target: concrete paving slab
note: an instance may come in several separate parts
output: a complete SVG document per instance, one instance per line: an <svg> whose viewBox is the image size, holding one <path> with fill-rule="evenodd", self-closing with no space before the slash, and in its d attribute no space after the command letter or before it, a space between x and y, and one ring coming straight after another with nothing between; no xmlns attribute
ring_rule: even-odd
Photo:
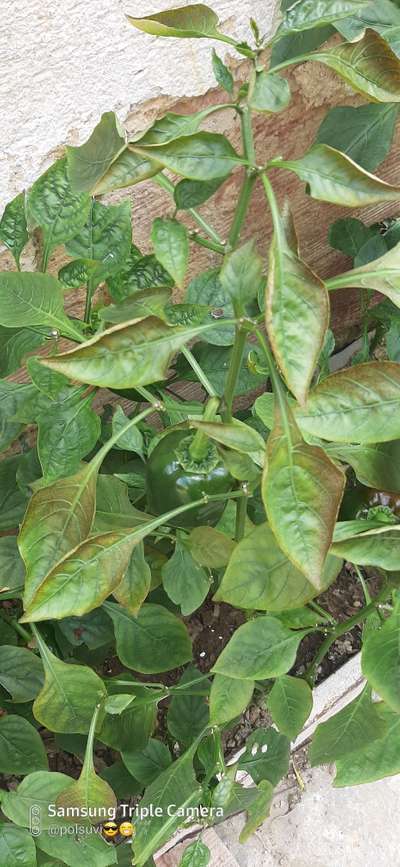
<svg viewBox="0 0 400 867"><path fill-rule="evenodd" d="M400 776L393 777L374 783L346 789L335 789L331 786L333 775L328 768L302 771L305 789L297 803L292 804L298 797L293 787L283 792L275 799L270 817L244 847L237 842L244 821L242 816L237 816L216 827L215 831L241 867L398 867L400 863L400 828L399 817L400 795Z"/></svg>

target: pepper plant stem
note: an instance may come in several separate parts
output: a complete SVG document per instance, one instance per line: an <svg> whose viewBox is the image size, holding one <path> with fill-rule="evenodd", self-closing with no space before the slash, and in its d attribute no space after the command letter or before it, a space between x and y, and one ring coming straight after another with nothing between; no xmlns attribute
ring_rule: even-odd
<svg viewBox="0 0 400 867"><path fill-rule="evenodd" d="M209 445L209 437L202 431L198 429L189 448L189 452L193 460L200 462L204 459L208 451ZM219 405L219 399L215 397L216 398L210 398L205 408L202 419L204 421L214 421Z"/></svg>
<svg viewBox="0 0 400 867"><path fill-rule="evenodd" d="M215 390L204 372L192 353L188 348L189 347L184 346L181 351L190 365L193 370L196 374L200 382L210 397L216 397L217 395Z"/></svg>
<svg viewBox="0 0 400 867"><path fill-rule="evenodd" d="M246 494L242 499L238 501L237 506L236 518L235 539L238 543L244 538L246 525L247 513L247 509L248 499Z"/></svg>
<svg viewBox="0 0 400 867"><path fill-rule="evenodd" d="M224 255L226 251L223 245L215 242L210 239L204 238L195 231L190 233L190 238L192 241L200 246L222 255Z"/></svg>
<svg viewBox="0 0 400 867"><path fill-rule="evenodd" d="M232 421L233 402L238 378L242 364L247 338L247 331L239 323L236 327L236 335L231 357L229 370L224 392L224 399L223 397L224 407L222 417L224 422L228 423Z"/></svg>
<svg viewBox="0 0 400 867"><path fill-rule="evenodd" d="M389 590L389 584L385 582L385 585L374 599L366 606L355 615L344 622L337 625L333 631L329 634L321 646L313 662L306 671L305 678L312 686L315 681L318 667L332 645L336 640L350 631L353 627L365 622L369 615L374 612L379 602L387 598Z"/></svg>

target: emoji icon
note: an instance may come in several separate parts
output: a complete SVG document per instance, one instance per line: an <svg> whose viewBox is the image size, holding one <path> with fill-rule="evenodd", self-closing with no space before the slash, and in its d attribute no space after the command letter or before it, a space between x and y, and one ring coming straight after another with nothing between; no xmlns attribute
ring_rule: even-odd
<svg viewBox="0 0 400 867"><path fill-rule="evenodd" d="M118 832L118 826L115 822L111 821L106 823L103 826L103 833L106 837L110 839L116 836Z"/></svg>
<svg viewBox="0 0 400 867"><path fill-rule="evenodd" d="M127 821L120 824L119 830L120 834L125 837L129 837L133 836L134 832L134 827L132 823Z"/></svg>

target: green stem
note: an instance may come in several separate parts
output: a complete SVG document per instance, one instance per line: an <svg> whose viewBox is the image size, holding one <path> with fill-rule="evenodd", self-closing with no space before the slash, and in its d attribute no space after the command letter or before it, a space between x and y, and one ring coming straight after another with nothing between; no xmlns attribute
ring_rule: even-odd
<svg viewBox="0 0 400 867"><path fill-rule="evenodd" d="M364 595L366 603L369 604L371 603L371 596L369 592L369 589L363 576L358 566L359 565L353 564L358 578L363 590Z"/></svg>
<svg viewBox="0 0 400 867"><path fill-rule="evenodd" d="M97 285L94 281L89 279L87 286L86 294L86 298L84 318L85 323L89 324L91 320L92 306L92 302L94 293L97 287Z"/></svg>
<svg viewBox="0 0 400 867"><path fill-rule="evenodd" d="M225 255L226 249L224 245L220 244L208 239L204 238L195 231L191 232L189 236L192 241L200 246L222 255Z"/></svg>
<svg viewBox="0 0 400 867"><path fill-rule="evenodd" d="M135 389L143 398L146 402L152 405L155 409L160 410L161 406L160 405L160 400L149 391L143 387L137 386L136 385Z"/></svg>
<svg viewBox="0 0 400 867"><path fill-rule="evenodd" d="M13 618L4 617L5 622L13 628L17 634L19 634L22 639L27 643L32 642L32 634L23 627ZM4 599L3 595L1 598Z"/></svg>
<svg viewBox="0 0 400 867"><path fill-rule="evenodd" d="M214 228L198 213L196 209L190 208L188 212L197 224L209 237L216 244L224 250L224 244L222 238ZM164 174L160 173L153 178L153 181L159 186L165 190L174 198L174 194L175 186Z"/></svg>
<svg viewBox="0 0 400 867"><path fill-rule="evenodd" d="M250 203L254 185L257 178L257 172L255 169L256 157L253 132L252 128L251 111L249 105L245 105L241 110L241 117L242 137L244 152L246 158L250 165L246 171L246 175L241 190L231 229L229 235L228 244L230 249L234 249L238 243L243 225Z"/></svg>
<svg viewBox="0 0 400 867"><path fill-rule="evenodd" d="M317 58L312 58L309 53L308 54L300 55L289 59L280 63L275 66L270 68L269 72L275 73L292 65L297 65L304 62L308 61L311 59L319 59Z"/></svg>
<svg viewBox="0 0 400 867"><path fill-rule="evenodd" d="M331 615L323 608L317 603L314 600L308 603L308 607L315 611L316 613L320 615L322 619L328 621L332 624L337 625L337 620Z"/></svg>
<svg viewBox="0 0 400 867"><path fill-rule="evenodd" d="M238 501L237 505L236 518L235 539L238 543L244 538L246 525L247 513L248 497L245 495L242 499Z"/></svg>
<svg viewBox="0 0 400 867"><path fill-rule="evenodd" d="M385 584L378 595L370 603L351 618L342 623L338 624L322 644L313 662L309 667L304 677L312 686L316 678L318 667L332 645L336 640L350 631L356 626L364 622L375 610L377 605L388 596L389 589L389 585Z"/></svg>
<svg viewBox="0 0 400 867"><path fill-rule="evenodd" d="M155 405L154 404L132 419L130 419L124 427L110 438L96 454L90 463L95 470L100 466L105 457L119 439L133 427L137 425L148 416L154 412ZM159 407L161 408L162 404L160 402Z"/></svg>
<svg viewBox="0 0 400 867"><path fill-rule="evenodd" d="M203 387L210 397L216 397L217 395L215 390L211 383L192 353L185 345L182 349L182 353L190 365L193 370L196 374L199 380Z"/></svg>
<svg viewBox="0 0 400 867"><path fill-rule="evenodd" d="M237 382L242 365L246 345L247 335L247 331L240 324L236 326L236 334L231 356L229 369L224 392L223 401L224 407L222 416L224 423L229 423L232 421L233 409L233 404Z"/></svg>
<svg viewBox="0 0 400 867"><path fill-rule="evenodd" d="M206 456L209 446L209 438L200 428L196 433L189 448L189 452L191 457L194 461L201 462ZM215 419L218 409L220 401L218 397L212 397L207 403L202 418L202 420L207 422Z"/></svg>

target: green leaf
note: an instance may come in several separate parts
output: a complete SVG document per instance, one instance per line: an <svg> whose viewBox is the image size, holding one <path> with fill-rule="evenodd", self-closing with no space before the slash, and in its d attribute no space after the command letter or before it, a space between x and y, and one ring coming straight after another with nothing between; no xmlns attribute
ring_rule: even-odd
<svg viewBox="0 0 400 867"><path fill-rule="evenodd" d="M209 343L202 342L194 347L193 354L207 376L218 396L223 396L227 374L231 360L232 350L223 346L214 346L210 347ZM247 343L235 390L235 397L246 394L250 391L265 385L265 376L254 372L249 362L249 355L254 349L254 344ZM186 361L180 362L176 366L181 379L198 382L196 375L188 365ZM206 337L213 332L209 331Z"/></svg>
<svg viewBox="0 0 400 867"><path fill-rule="evenodd" d="M141 750L125 750L121 753L124 764L135 779L145 786L151 784L161 772L167 769L171 764L172 760L170 752L166 744L159 740L151 738L145 748Z"/></svg>
<svg viewBox="0 0 400 867"><path fill-rule="evenodd" d="M209 680L193 684L193 695L189 687L187 692L183 689L184 685L202 678L201 672L193 665L188 665L178 684L180 691L174 693L168 709L167 720L168 731L175 740L187 747L194 741L209 724L209 714L208 697L210 686Z"/></svg>
<svg viewBox="0 0 400 867"><path fill-rule="evenodd" d="M45 577L62 558L87 538L91 529L95 512L96 480L98 468L97 464L87 464L75 476L57 481L51 485L37 491L31 499L18 538L19 549L27 570L24 602L25 608L31 603L36 591Z"/></svg>
<svg viewBox="0 0 400 867"><path fill-rule="evenodd" d="M196 276L188 285L186 292L185 300L189 303L206 305L214 309L212 314L221 322L221 326L205 334L203 339L214 345L229 346L233 344L235 337L235 330L234 326L224 326L223 322L224 318L232 319L234 316L234 310L229 289L224 288L220 278L220 271L217 269L210 269Z"/></svg>
<svg viewBox="0 0 400 867"><path fill-rule="evenodd" d="M67 147L67 154L69 174L71 184L73 189L79 191L87 191L93 194L100 192L101 185L107 177L107 174L115 161L126 148L125 134L113 112L108 112L103 114L101 119L88 140L84 145L77 147Z"/></svg>
<svg viewBox="0 0 400 867"><path fill-rule="evenodd" d="M208 37L220 39L223 35L218 32L219 19L216 13L205 4L192 4L187 8L172 9L142 18L136 18L128 15L128 21L136 28L146 33L156 36L183 38L199 38ZM227 37L226 41L234 42Z"/></svg>
<svg viewBox="0 0 400 867"><path fill-rule="evenodd" d="M0 592L12 589L17 589L22 587L24 582L25 568L22 560L20 557L17 544L17 540L15 536L2 536L0 540Z"/></svg>
<svg viewBox="0 0 400 867"><path fill-rule="evenodd" d="M210 695L210 725L222 725L240 716L247 708L251 700L255 686L254 681L248 680L240 680L227 676L216 674L213 680Z"/></svg>
<svg viewBox="0 0 400 867"><path fill-rule="evenodd" d="M198 207L212 197L225 181L226 177L218 178L211 181L204 181L182 180L175 186L174 193L174 197L175 203L178 209L187 210Z"/></svg>
<svg viewBox="0 0 400 867"><path fill-rule="evenodd" d="M129 419L125 414L121 406L117 406L112 421L112 430L113 436L121 431L121 435L118 440L117 448L127 451L131 451L142 456L143 456L144 445L143 436L136 426L131 427L124 435L122 431L128 423Z"/></svg>
<svg viewBox="0 0 400 867"><path fill-rule="evenodd" d="M360 207L387 201L398 201L400 188L381 180L363 169L355 163L346 155L325 144L316 144L302 157L296 160L285 161L279 158L271 161L270 165L288 169L293 172L308 185L311 196L316 199L353 208Z"/></svg>
<svg viewBox="0 0 400 867"><path fill-rule="evenodd" d="M279 676L286 673L294 664L299 644L304 636L302 632L292 632L281 624L278 620L270 616L261 616L244 624L238 628L218 658L212 670L215 674L220 674L237 679L260 680Z"/></svg>
<svg viewBox="0 0 400 867"><path fill-rule="evenodd" d="M157 694L144 687L139 687L131 674L123 672L123 687L120 686L121 677L106 680L105 684L109 695L121 694L121 689L126 693L132 694L135 698L132 704L118 716L106 714L97 736L100 740L108 746L121 752L132 750L133 743L136 750L144 749L150 738L155 726L157 710Z"/></svg>
<svg viewBox="0 0 400 867"><path fill-rule="evenodd" d="M343 538L339 538L340 523L337 527L332 548L333 553L359 565L373 565L393 572L400 568L400 537L397 531L397 525L385 524L378 522L369 530L366 521L358 521L359 528L351 535L351 526L353 522L350 522L349 534ZM362 534L357 536L357 531ZM363 525L366 525L365 532ZM346 527L346 523L341 526Z"/></svg>
<svg viewBox="0 0 400 867"><path fill-rule="evenodd" d="M354 751L355 744L360 750L385 734L385 723L378 711L379 705L372 702L368 684L358 696L338 713L326 722L319 725L313 737L310 752L310 760L312 766L330 763L343 758Z"/></svg>
<svg viewBox="0 0 400 867"><path fill-rule="evenodd" d="M231 72L213 48L212 57L212 65L215 78L218 84L228 93L232 95L234 88L234 80Z"/></svg>
<svg viewBox="0 0 400 867"><path fill-rule="evenodd" d="M231 299L233 306L241 314L245 306L255 300L262 280L263 262L260 256L256 253L254 241L249 241L245 245L229 254L225 259L220 275L220 280L227 297Z"/></svg>
<svg viewBox="0 0 400 867"><path fill-rule="evenodd" d="M386 727L386 731L382 737L369 742L360 749L356 748L342 759L338 759L336 765L337 773L333 785L337 787L352 786L375 781L400 773L400 715L394 712L383 704L379 704L376 709Z"/></svg>
<svg viewBox="0 0 400 867"><path fill-rule="evenodd" d="M284 675L276 680L267 700L267 706L274 722L283 734L293 741L301 731L312 710L313 702L312 691L307 683L300 678Z"/></svg>
<svg viewBox="0 0 400 867"><path fill-rule="evenodd" d="M108 274L116 271L126 260L130 251L132 239L131 216L131 203L126 200L117 205L105 205L92 200L88 220L78 233L66 245L67 252L72 256L98 262L95 274L97 283Z"/></svg>
<svg viewBox="0 0 400 867"><path fill-rule="evenodd" d="M214 528L209 526L199 526L192 530L186 543L193 557L200 565L213 569L217 569L226 566L235 548L236 543L225 535Z"/></svg>
<svg viewBox="0 0 400 867"><path fill-rule="evenodd" d="M283 34L306 30L312 27L322 27L328 24L355 14L367 4L368 0L332 0L300 0L300 2L291 1L285 8L283 20L278 32Z"/></svg>
<svg viewBox="0 0 400 867"><path fill-rule="evenodd" d="M7 823L0 823L0 862L9 867L36 867L36 850L34 840L31 835L27 830L19 828Z"/></svg>
<svg viewBox="0 0 400 867"><path fill-rule="evenodd" d="M257 785L263 780L267 780L274 786L287 774L289 766L290 742L285 736L280 734L273 728L265 729L259 728L247 738L245 751L239 761L239 769L247 771Z"/></svg>
<svg viewBox="0 0 400 867"><path fill-rule="evenodd" d="M279 365L285 377L287 385L300 403L304 403L323 347L326 333L329 323L329 296L323 283L299 257L296 234L291 214L287 212L284 221L275 216L275 232L270 251L270 265L266 298L266 323L269 339Z"/></svg>
<svg viewBox="0 0 400 867"><path fill-rule="evenodd" d="M267 459L262 485L262 497L271 528L282 551L317 589L321 589L321 579L326 559L331 543L345 484L345 476L341 469L330 460L321 447L308 445L303 439L287 405L283 411L277 407L275 425L267 442Z"/></svg>
<svg viewBox="0 0 400 867"><path fill-rule="evenodd" d="M47 758L43 743L36 729L23 717L11 714L7 714L0 719L0 740L1 744L0 771L6 774L22 775L47 768Z"/></svg>
<svg viewBox="0 0 400 867"><path fill-rule="evenodd" d="M370 104L356 107L350 106L333 107L326 116L317 133L317 142L328 145L346 154L360 166L370 172L374 171L381 162L385 159L391 148L398 114L398 106L389 104Z"/></svg>
<svg viewBox="0 0 400 867"><path fill-rule="evenodd" d="M151 570L145 559L143 542L139 542L134 549L125 575L121 582L113 591L113 595L122 606L133 616L137 615L151 588Z"/></svg>
<svg viewBox="0 0 400 867"><path fill-rule="evenodd" d="M118 798L123 799L131 798L133 795L140 794L142 787L138 781L133 778L121 760L119 760L109 766L105 766L100 773L100 776L108 782Z"/></svg>
<svg viewBox="0 0 400 867"><path fill-rule="evenodd" d="M37 390L30 385L0 380L0 451L4 451L16 438L22 430L22 425L16 417L20 408L24 406L25 401L33 396Z"/></svg>
<svg viewBox="0 0 400 867"><path fill-rule="evenodd" d="M107 284L112 298L118 302L128 298L142 290L149 289L154 290L158 288L173 288L173 280L153 255L143 256L133 246L124 266L114 275L107 278Z"/></svg>
<svg viewBox="0 0 400 867"><path fill-rule="evenodd" d="M335 249L354 259L366 242L375 236L374 229L365 225L360 220L353 218L344 218L336 221L330 226L328 239L331 246Z"/></svg>
<svg viewBox="0 0 400 867"><path fill-rule="evenodd" d="M220 179L227 176L236 166L244 164L245 160L238 155L228 140L222 134L206 132L199 132L192 135L182 137L160 145L144 146L139 143L130 146L132 151L143 158L157 161L162 166L179 175L193 180L204 181Z"/></svg>
<svg viewBox="0 0 400 867"><path fill-rule="evenodd" d="M40 363L39 357L30 357L27 361L26 366L32 381L36 388L52 401L62 400L65 396L60 393L67 393L65 390L69 388L70 384L67 378L61 375L45 369ZM70 389L69 394L75 395L79 391ZM40 405L44 404L39 397Z"/></svg>
<svg viewBox="0 0 400 867"><path fill-rule="evenodd" d="M355 444L327 446L328 454L332 457L350 465L354 470L359 481L364 485L382 491L400 493L400 439L388 443L360 445Z"/></svg>
<svg viewBox="0 0 400 867"><path fill-rule="evenodd" d="M212 105L200 111L185 115L178 114L169 112L164 116L156 120L148 130L143 134L142 132L134 136L130 141L130 145L141 144L139 146L158 145L173 141L178 138L196 133L202 124L209 116L215 112L225 108L225 105Z"/></svg>
<svg viewBox="0 0 400 867"><path fill-rule="evenodd" d="M56 798L59 793L72 780L67 775L53 771L38 771L30 774L20 783L16 789L2 792L2 811L14 824L27 828L31 828L31 817L30 812L32 805L37 805L40 810L41 827L43 831L54 825L60 826L61 822L60 817L54 818L50 815L48 808L50 804L54 804Z"/></svg>
<svg viewBox="0 0 400 867"><path fill-rule="evenodd" d="M352 42L358 40L365 32L367 28L372 29L384 36L389 45L392 45L392 32L397 30L400 23L400 12L398 8L397 0L380 0L379 4L371 2L359 10L355 16L341 21L336 25L336 29L344 36L346 40Z"/></svg>
<svg viewBox="0 0 400 867"><path fill-rule="evenodd" d="M170 326L156 317L149 317L145 320L126 324L112 328L89 341L82 347L60 355L44 359L42 363L48 367L81 382L113 388L129 388L141 385L145 385L165 379L172 360L177 351L191 339L209 331L214 327L214 323L208 323L195 326Z"/></svg>
<svg viewBox="0 0 400 867"><path fill-rule="evenodd" d="M277 113L282 111L289 105L291 98L291 93L288 81L284 78L276 74L261 71L256 73L254 88L251 95L250 105L253 110L262 113Z"/></svg>
<svg viewBox="0 0 400 867"><path fill-rule="evenodd" d="M392 710L400 714L400 681L399 677L400 655L400 596L396 594L394 609L392 614L378 631L370 632L367 636L363 645L362 654L362 670L370 685L383 699Z"/></svg>
<svg viewBox="0 0 400 867"><path fill-rule="evenodd" d="M50 254L55 247L71 239L85 223L90 208L90 197L84 192L75 192L72 186L67 167L66 157L58 160L34 183L27 196L27 206L28 222L41 228L44 242L43 261L46 266Z"/></svg>
<svg viewBox="0 0 400 867"><path fill-rule="evenodd" d="M54 834L42 833L37 840L38 848L55 858L61 860L56 862L58 867L60 862L68 867L75 867L80 863L84 863L86 867L106 867L117 864L117 852L116 847L110 846L98 833L86 834L79 833L75 837L71 834L58 836ZM60 818L57 823L60 824ZM49 866L53 867L53 863Z"/></svg>
<svg viewBox="0 0 400 867"><path fill-rule="evenodd" d="M78 810L78 817L81 821L87 817L92 824L97 825L99 820L103 815L102 809L115 810L117 806L116 797L109 784L96 774L93 758L93 750L96 726L100 708L99 704L94 711L89 732L83 765L79 778L59 794L56 800L56 808L64 808L68 817L68 810L74 808Z"/></svg>
<svg viewBox="0 0 400 867"><path fill-rule="evenodd" d="M40 331L35 331L28 329L13 329L0 326L0 377L6 377L13 373L21 367L24 360L27 355L42 346L45 340L45 333L41 334Z"/></svg>
<svg viewBox="0 0 400 867"><path fill-rule="evenodd" d="M317 594L316 590L283 553L277 544L271 529L265 524L260 524L236 546L219 588L214 598L217 601L224 601L233 606L250 610L281 611L298 608L312 600ZM329 555L321 577L321 589L326 589L333 583L340 571L342 564L340 560Z"/></svg>
<svg viewBox="0 0 400 867"><path fill-rule="evenodd" d="M400 307L400 243L378 258L335 278L331 281L327 281L327 288L358 287L364 289L372 289L379 292L387 297L398 307Z"/></svg>
<svg viewBox="0 0 400 867"><path fill-rule="evenodd" d="M182 815L175 815L180 810L198 804L203 790L198 786L193 767L193 757L198 745L196 741L183 755L174 762L155 779L146 790L141 803L142 810L150 805L153 805L152 815L142 819L139 823L133 844L134 858L138 867L143 867L151 856L155 852L171 837L182 822ZM168 810L174 804L174 811ZM172 811L172 815L167 814Z"/></svg>
<svg viewBox="0 0 400 867"><path fill-rule="evenodd" d="M242 844L246 843L249 838L265 820L269 816L274 792L274 788L268 780L262 780L257 788L259 793L252 803L247 807L247 819L239 837L239 842Z"/></svg>
<svg viewBox="0 0 400 867"><path fill-rule="evenodd" d="M82 459L95 447L100 435L100 419L91 406L93 399L93 394L81 400L79 395L71 395L70 397L44 409L37 417L38 431L37 449L45 480L51 482L73 475L78 472Z"/></svg>
<svg viewBox="0 0 400 867"><path fill-rule="evenodd" d="M199 421L196 419L192 419L188 422L190 427L201 431L211 439L235 451L246 454L250 454L257 463L261 465L263 464L265 445L263 438L256 430L240 420L236 419L231 423L227 423Z"/></svg>
<svg viewBox="0 0 400 867"><path fill-rule="evenodd" d="M153 223L151 238L157 259L174 280L177 286L182 287L184 282L189 260L189 244L188 233L186 227L175 219L163 218L157 218Z"/></svg>
<svg viewBox="0 0 400 867"><path fill-rule="evenodd" d="M35 698L43 685L43 668L39 658L32 652L24 648L4 645L0 647L0 683L10 694L12 701L16 703L29 701Z"/></svg>
<svg viewBox="0 0 400 867"><path fill-rule="evenodd" d="M375 236L370 238L361 248L355 257L354 264L357 268L366 265L378 259L388 252L388 246L384 237L377 233Z"/></svg>
<svg viewBox="0 0 400 867"><path fill-rule="evenodd" d="M185 850L178 867L208 867L210 862L211 854L209 848L199 839L188 846Z"/></svg>
<svg viewBox="0 0 400 867"><path fill-rule="evenodd" d="M9 202L6 206L0 221L0 239L12 253L18 268L20 264L20 257L23 250L29 239L26 220L25 209L25 195L22 193Z"/></svg>
<svg viewBox="0 0 400 867"><path fill-rule="evenodd" d="M396 55L383 38L372 30L368 30L363 38L354 44L345 42L310 54L307 59L317 60L332 69L351 85L353 89L364 95L372 102L395 103L400 101L399 85L400 81L400 62Z"/></svg>
<svg viewBox="0 0 400 867"><path fill-rule="evenodd" d="M184 539L178 537L173 555L164 565L161 570L164 589L169 597L181 610L183 616L188 616L199 608L209 592L211 580L208 574L194 559Z"/></svg>
<svg viewBox="0 0 400 867"><path fill-rule="evenodd" d="M318 48L335 34L335 30L330 24L301 31L294 31L273 42L271 57L271 69L287 60L301 56Z"/></svg>
<svg viewBox="0 0 400 867"><path fill-rule="evenodd" d="M65 663L56 657L49 649L39 634L35 632L45 673L45 680L44 685L33 705L33 712L36 719L44 726L54 732L81 733L86 733L89 729L95 707L105 695L105 689L102 681L95 672L88 667Z"/></svg>
<svg viewBox="0 0 400 867"><path fill-rule="evenodd" d="M124 527L130 529L146 522L150 518L144 513L139 511L133 507L129 499L129 494L127 485L113 476L109 476L103 473L98 476L97 483L97 497L96 512L94 528L97 533L108 532L114 529L118 530Z"/></svg>
<svg viewBox="0 0 400 867"><path fill-rule="evenodd" d="M4 531L16 528L23 517L26 507L27 501L26 497L16 486L16 473L21 461L19 456L0 460L0 531Z"/></svg>
<svg viewBox="0 0 400 867"><path fill-rule="evenodd" d="M400 365L392 362L370 362L337 372L326 379L310 392L305 407L296 411L296 418L304 433L310 435L337 442L359 443L363 444L384 442L393 440L400 437L400 419L397 409L400 404Z"/></svg>
<svg viewBox="0 0 400 867"><path fill-rule="evenodd" d="M27 326L47 326L75 340L82 341L81 333L65 315L63 307L63 288L56 278L46 274L32 273L2 272L0 276L0 324L8 328Z"/></svg>
<svg viewBox="0 0 400 867"><path fill-rule="evenodd" d="M151 674L171 670L191 660L191 644L186 627L178 618L165 608L159 605L149 604L143 605L136 618L131 616L126 610L119 605L106 602L105 607L114 624L118 655L124 665L138 672Z"/></svg>

